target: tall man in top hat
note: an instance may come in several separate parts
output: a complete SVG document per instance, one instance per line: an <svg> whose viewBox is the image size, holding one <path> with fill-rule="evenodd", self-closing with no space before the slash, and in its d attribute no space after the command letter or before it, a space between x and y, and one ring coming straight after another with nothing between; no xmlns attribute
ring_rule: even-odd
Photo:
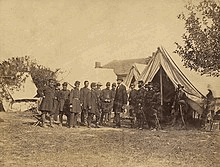
<svg viewBox="0 0 220 167"><path fill-rule="evenodd" d="M89 81L84 81L84 87L80 89L80 100L82 108L81 117L81 123L85 125L87 123L88 113L88 109L86 104L87 96L88 92L89 94L90 89L88 88L89 84Z"/></svg>
<svg viewBox="0 0 220 167"><path fill-rule="evenodd" d="M116 123L116 126L114 127L121 127L120 113L123 112L124 109L126 104L127 104L127 97L128 99L127 95L126 88L123 84L122 85L123 79L122 77L118 77L117 79L117 83L118 85L116 89L116 92L113 104L113 112L115 112L116 120L115 119Z"/></svg>

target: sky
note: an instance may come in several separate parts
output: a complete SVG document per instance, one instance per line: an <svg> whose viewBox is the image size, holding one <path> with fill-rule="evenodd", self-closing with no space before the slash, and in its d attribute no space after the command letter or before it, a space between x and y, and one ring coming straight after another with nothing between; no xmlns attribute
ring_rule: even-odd
<svg viewBox="0 0 220 167"><path fill-rule="evenodd" d="M0 60L4 60L13 57L29 55L32 59L37 59L38 63L43 65L52 69L68 67L78 72L89 67L94 67L96 60L103 65L113 60L137 58L142 58L150 56L156 51L158 46L163 46L174 60L187 75L190 79L190 76L199 87L201 82L208 79L200 76L194 77L194 73L184 68L179 56L173 53L176 48L174 42L182 43L182 36L184 32L184 22L177 19L177 15L187 10L183 7L187 4L188 0L0 0ZM198 0L190 0L194 3L198 3ZM215 84L219 82L215 78Z"/></svg>
<svg viewBox="0 0 220 167"><path fill-rule="evenodd" d="M75 66L94 66L96 60L104 64L116 59L141 58L150 56L156 50L158 46L164 46L171 54L175 49L174 41L181 42L181 36L184 31L184 23L177 19L177 15L186 9L184 7L188 1L184 0L98 0L13 0L0 0L0 59L3 60L13 56L21 56L28 55L32 58L37 59L39 63L47 66L53 69L69 65L74 61Z"/></svg>

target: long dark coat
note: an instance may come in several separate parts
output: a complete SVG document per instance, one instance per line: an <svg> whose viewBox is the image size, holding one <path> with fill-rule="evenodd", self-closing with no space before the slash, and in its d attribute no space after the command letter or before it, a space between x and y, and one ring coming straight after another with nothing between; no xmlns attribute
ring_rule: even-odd
<svg viewBox="0 0 220 167"><path fill-rule="evenodd" d="M69 99L70 91L68 90L60 90L58 96L59 105L58 106L59 111L63 112L64 110L66 114L69 110Z"/></svg>
<svg viewBox="0 0 220 167"><path fill-rule="evenodd" d="M97 94L95 90L92 90L88 92L87 97L87 106L89 110L87 111L90 113L97 115L99 115L99 99Z"/></svg>
<svg viewBox="0 0 220 167"><path fill-rule="evenodd" d="M70 112L79 113L81 112L80 97L80 90L75 88L71 90L69 97L69 102L71 106L72 103L72 109L70 109Z"/></svg>
<svg viewBox="0 0 220 167"><path fill-rule="evenodd" d="M128 96L127 97L126 87L122 84L117 87L115 96L113 104L113 111L116 112L122 112L122 106L127 104L127 100Z"/></svg>
<svg viewBox="0 0 220 167"><path fill-rule="evenodd" d="M40 111L45 111L54 112L54 102L55 92L55 88L54 88L47 86L43 89L42 93L43 97L41 104L39 108Z"/></svg>
<svg viewBox="0 0 220 167"><path fill-rule="evenodd" d="M82 107L84 110L87 109L86 103L87 97L88 92L90 91L89 88L84 87L80 89L80 101L82 105Z"/></svg>
<svg viewBox="0 0 220 167"><path fill-rule="evenodd" d="M102 112L107 113L111 112L112 103L113 97L114 99L113 94L111 90L106 88L107 89L103 89L101 92L100 97L101 102Z"/></svg>

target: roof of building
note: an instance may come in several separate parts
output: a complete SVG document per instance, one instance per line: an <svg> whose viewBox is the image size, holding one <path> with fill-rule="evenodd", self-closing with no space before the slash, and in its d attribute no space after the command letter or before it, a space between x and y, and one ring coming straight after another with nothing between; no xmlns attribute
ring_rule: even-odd
<svg viewBox="0 0 220 167"><path fill-rule="evenodd" d="M107 64L101 67L104 68L114 69L114 71L116 74L117 75L125 75L123 74L127 75L128 74L130 69L134 63L145 64L147 64L149 61L151 57L146 57L148 58L131 59L121 60L114 60Z"/></svg>

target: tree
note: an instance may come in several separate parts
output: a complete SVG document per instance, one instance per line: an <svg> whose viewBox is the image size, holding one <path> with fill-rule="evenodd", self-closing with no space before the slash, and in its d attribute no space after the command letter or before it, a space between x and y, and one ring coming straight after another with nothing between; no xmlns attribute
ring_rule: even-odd
<svg viewBox="0 0 220 167"><path fill-rule="evenodd" d="M174 52L181 56L183 62L185 67L189 68L201 73L201 75L206 74L213 76L219 76L220 68L220 8L219 3L213 0L204 0L196 5L189 3L186 7L188 13L182 13L178 15L178 19L185 21L185 28L186 32L184 33L182 37L184 43L182 47L179 43L175 43L177 48Z"/></svg>
<svg viewBox="0 0 220 167"><path fill-rule="evenodd" d="M55 79L55 72L41 65L37 64L36 60L31 60L29 56L24 56L26 57L13 57L0 63L0 80L2 84L6 84L10 86L18 86L26 79L20 76L22 76L24 72L28 72L30 73L37 88L40 89L44 86L49 78L51 78Z"/></svg>

